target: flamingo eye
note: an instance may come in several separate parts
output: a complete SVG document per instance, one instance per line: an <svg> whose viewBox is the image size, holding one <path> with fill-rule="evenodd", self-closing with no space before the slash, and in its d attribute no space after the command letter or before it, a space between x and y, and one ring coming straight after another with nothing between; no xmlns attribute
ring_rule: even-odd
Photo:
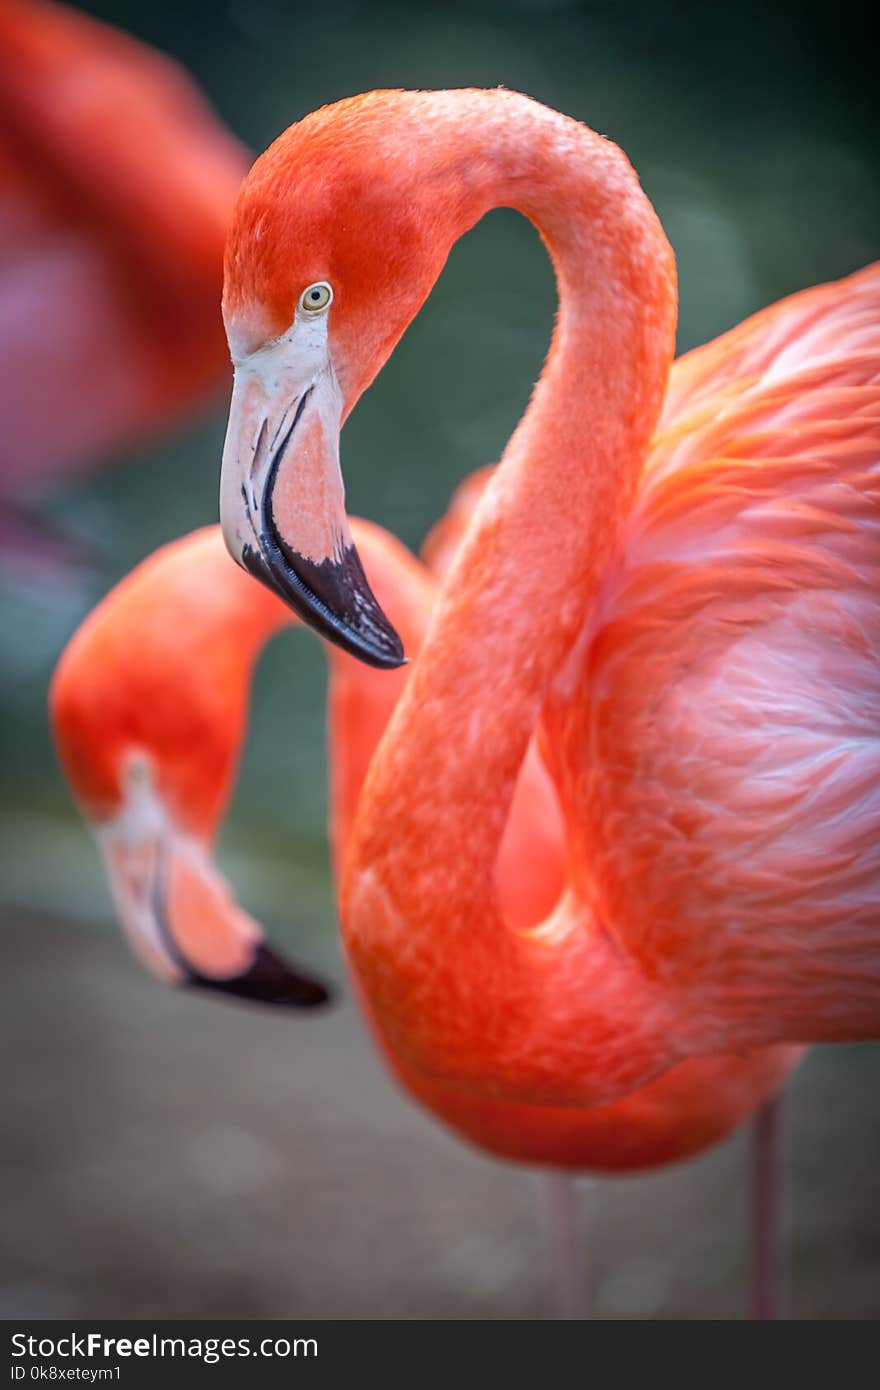
<svg viewBox="0 0 880 1390"><path fill-rule="evenodd" d="M302 293L299 300L299 308L303 313L314 314L322 312L329 307L333 298L333 288L328 282L316 282L305 289Z"/></svg>

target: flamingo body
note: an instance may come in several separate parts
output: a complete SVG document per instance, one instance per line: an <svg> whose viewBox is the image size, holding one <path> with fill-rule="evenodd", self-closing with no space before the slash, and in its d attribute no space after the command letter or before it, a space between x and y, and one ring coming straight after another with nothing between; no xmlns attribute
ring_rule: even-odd
<svg viewBox="0 0 880 1390"><path fill-rule="evenodd" d="M711 1012L733 1029L761 1032L768 1017L791 1035L871 1036L878 1023L873 983L880 968L880 747L876 735L880 713L877 470L880 454L880 266L795 296L675 364L655 441L598 603L548 709L563 794L572 810L606 922L651 979L686 996L695 989ZM566 770L588 767L590 775L576 787Z"/></svg>

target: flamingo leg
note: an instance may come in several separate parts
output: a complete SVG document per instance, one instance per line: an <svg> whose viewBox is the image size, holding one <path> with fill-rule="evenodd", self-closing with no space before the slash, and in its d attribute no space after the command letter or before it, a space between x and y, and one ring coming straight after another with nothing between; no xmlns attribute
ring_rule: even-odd
<svg viewBox="0 0 880 1390"><path fill-rule="evenodd" d="M584 1260L579 1229L577 1193L574 1179L565 1173L551 1171L541 1176L541 1192L546 1238L547 1256L552 1288L552 1317L558 1320L579 1320L590 1316L589 1300Z"/></svg>
<svg viewBox="0 0 880 1390"><path fill-rule="evenodd" d="M783 1278L782 1223L783 1183L781 1146L782 1100L778 1094L766 1102L758 1112L753 1124L752 1153L753 1308L752 1315L755 1320L776 1320L782 1316L782 1282Z"/></svg>

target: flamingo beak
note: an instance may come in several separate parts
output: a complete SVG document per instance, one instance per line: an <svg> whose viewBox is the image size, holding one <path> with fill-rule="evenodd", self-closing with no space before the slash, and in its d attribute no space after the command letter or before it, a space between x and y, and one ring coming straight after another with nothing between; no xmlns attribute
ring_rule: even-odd
<svg viewBox="0 0 880 1390"><path fill-rule="evenodd" d="M176 835L167 828L134 841L112 829L97 832L118 917L135 954L149 971L165 982L278 1005L312 1007L326 1002L331 995L323 984L292 966L266 944L261 926L242 909L202 845Z"/></svg>
<svg viewBox="0 0 880 1390"><path fill-rule="evenodd" d="M339 461L339 434L343 400L329 361L307 385L254 372L237 372L224 451L221 486L221 521L226 543L234 559L279 596L317 633L371 666L390 670L405 663L402 642L371 591L350 533L344 506L344 489Z"/></svg>

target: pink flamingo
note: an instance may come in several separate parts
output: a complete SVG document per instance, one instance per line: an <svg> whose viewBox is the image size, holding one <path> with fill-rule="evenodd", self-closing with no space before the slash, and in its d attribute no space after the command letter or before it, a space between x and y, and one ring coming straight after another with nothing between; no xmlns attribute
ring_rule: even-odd
<svg viewBox="0 0 880 1390"><path fill-rule="evenodd" d="M0 524L5 541L23 555L65 552L26 510L47 482L91 468L172 424L206 400L228 378L228 354L217 309L225 235L235 195L247 166L246 152L223 126L188 77L169 58L75 10L41 0L3 0L0 16L0 396L5 443L0 483Z"/></svg>

